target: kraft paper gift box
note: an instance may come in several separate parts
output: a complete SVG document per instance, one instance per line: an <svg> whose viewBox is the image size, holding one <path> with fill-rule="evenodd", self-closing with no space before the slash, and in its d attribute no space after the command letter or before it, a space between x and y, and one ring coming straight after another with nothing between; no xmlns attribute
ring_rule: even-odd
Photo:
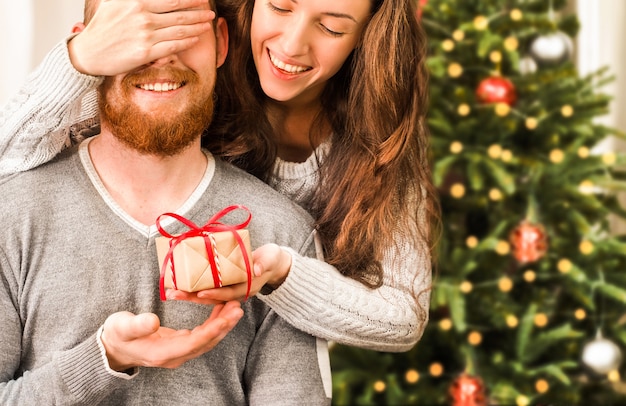
<svg viewBox="0 0 626 406"><path fill-rule="evenodd" d="M162 236L155 239L158 260L160 268L159 288L161 300L166 300L165 289L170 288L191 292L229 285L247 281L246 301L250 292L252 277L251 247L249 234L245 227L251 222L252 214L244 205L231 205L221 210L208 220L206 224L200 227L189 220L175 213L164 213L158 217L155 224ZM160 224L163 217L170 217L187 226L190 230L178 235L169 234ZM235 210L242 210L247 213L247 218L238 224L230 225L222 223L221 219Z"/></svg>
<svg viewBox="0 0 626 406"><path fill-rule="evenodd" d="M182 239L173 249L171 259L165 268L164 283L165 288L176 288L183 291L192 292L219 287L214 280L214 275L218 276L221 281L221 286L225 286L248 281L252 276L246 266L244 258L244 252L231 231L224 231L220 232L207 233L207 236L194 236ZM158 236L155 240L159 264L162 268L170 249L171 238ZM241 238L245 252L251 264L251 252L250 239L248 229L235 231ZM213 269L211 262L217 263L217 269ZM172 270L172 261L174 266L174 276ZM208 256L213 255L213 262ZM177 281L174 285L173 275Z"/></svg>

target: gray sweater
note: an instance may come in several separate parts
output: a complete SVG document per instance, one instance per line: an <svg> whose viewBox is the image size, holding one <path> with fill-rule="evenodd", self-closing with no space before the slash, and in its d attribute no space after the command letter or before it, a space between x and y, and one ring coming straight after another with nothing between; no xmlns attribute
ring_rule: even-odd
<svg viewBox="0 0 626 406"><path fill-rule="evenodd" d="M146 227L136 222L117 207L99 181L83 144L82 153L73 147L51 162L31 171L0 180L0 226L2 233L0 250L0 404L5 405L226 405L259 404L264 405L329 404L322 382L320 367L315 338L292 327L256 297L243 304L244 317L216 348L176 369L140 368L132 377L106 369L96 333L108 315L118 311L153 312L160 317L162 325L173 328L192 328L202 323L210 313L209 307L186 302L160 301L158 287L159 270L154 240L159 235L154 226ZM177 213L198 224L204 224L213 214L232 204L244 204L254 216L249 226L253 248L265 243L274 242L294 247L301 255L314 255L310 218L303 210L261 182L235 168L209 156L209 165L203 181ZM186 226L173 222L164 228L173 233L186 232ZM226 222L237 222L236 211Z"/></svg>

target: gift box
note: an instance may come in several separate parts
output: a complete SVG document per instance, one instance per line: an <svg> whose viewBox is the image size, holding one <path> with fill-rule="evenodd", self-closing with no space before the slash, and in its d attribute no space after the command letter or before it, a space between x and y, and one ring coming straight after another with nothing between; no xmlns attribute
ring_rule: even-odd
<svg viewBox="0 0 626 406"><path fill-rule="evenodd" d="M249 232L244 228L250 222L251 214L243 223L235 225L227 225L219 222L220 217L233 210L240 208L246 209L242 206L230 206L217 214L201 227L182 217L172 213L165 213L157 218L157 227L163 236L155 239L158 260L161 268L160 283L161 299L165 300L164 292L166 288L173 288L188 292L192 292L240 283L248 281L248 290L246 297L249 292L252 276L251 246ZM173 217L189 227L190 231L177 235L172 235L166 232L160 225L160 219L165 216Z"/></svg>

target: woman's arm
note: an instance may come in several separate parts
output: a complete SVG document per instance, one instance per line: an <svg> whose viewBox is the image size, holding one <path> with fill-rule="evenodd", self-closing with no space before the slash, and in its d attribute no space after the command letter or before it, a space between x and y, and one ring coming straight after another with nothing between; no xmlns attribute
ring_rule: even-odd
<svg viewBox="0 0 626 406"><path fill-rule="evenodd" d="M27 170L50 160L71 143L72 124L94 119L97 114L97 107L95 89L101 82L101 78L82 74L75 70L70 62L66 41L62 41L51 50L36 70L30 74L25 84L0 111L0 176Z"/></svg>
<svg viewBox="0 0 626 406"><path fill-rule="evenodd" d="M90 22L86 25L79 23L73 27L73 32L80 33L56 45L19 91L0 111L0 176L27 170L48 161L73 142L81 141L82 136L77 134L74 140L73 135L86 126L97 124L97 102L95 90L103 80L101 75L111 76L130 71L161 57L182 51L197 43L199 35L211 29L215 15L213 11L198 7L205 4L207 0L179 0L175 2L164 2L160 0L110 0L100 4L94 14L85 16Z"/></svg>
<svg viewBox="0 0 626 406"><path fill-rule="evenodd" d="M394 252L390 252L383 263L384 273L383 285L379 288L371 289L356 281L340 274L334 267L320 260L300 256L292 250L292 266L287 278L277 289L268 295L259 294L259 298L268 304L282 317L297 328L316 336L342 344L379 351L398 352L410 350L420 339L428 320L431 280L430 254L407 249Z"/></svg>

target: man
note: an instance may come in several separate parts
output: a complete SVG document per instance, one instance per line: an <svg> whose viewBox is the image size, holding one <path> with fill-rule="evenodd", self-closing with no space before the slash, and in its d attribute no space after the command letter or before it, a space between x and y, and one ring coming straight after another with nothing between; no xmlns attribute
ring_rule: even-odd
<svg viewBox="0 0 626 406"><path fill-rule="evenodd" d="M253 214L249 228L253 248L271 242L296 248L303 254L314 255L309 215L263 183L201 150L200 135L211 119L216 70L226 58L228 38L225 22L219 18L193 47L130 72L105 79L99 90L101 133L64 153L56 160L31 171L11 176L0 181L0 226L3 230L0 252L0 405L75 404L145 405L174 404L326 404L314 338L292 328L256 298L209 307L187 302L159 301L159 269L154 240L159 234L154 224L159 215L172 211L200 225L220 210L234 204L245 204ZM166 220L160 224L173 234L186 231L185 225ZM94 7L88 0L86 22Z"/></svg>

